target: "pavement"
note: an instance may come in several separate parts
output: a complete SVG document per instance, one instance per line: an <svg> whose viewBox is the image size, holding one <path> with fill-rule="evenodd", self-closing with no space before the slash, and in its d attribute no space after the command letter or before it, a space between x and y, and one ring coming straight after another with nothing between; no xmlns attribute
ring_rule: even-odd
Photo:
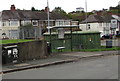
<svg viewBox="0 0 120 81"><path fill-rule="evenodd" d="M112 41L112 46L120 46L120 41L119 43L120 39L111 39L113 40L109 39L104 39L106 40L101 40L101 46L106 46L106 41Z"/></svg>
<svg viewBox="0 0 120 81"><path fill-rule="evenodd" d="M51 54L51 55L43 59L35 60L27 61L23 63L15 64L11 64L3 65L2 68L2 72L0 72L0 74L5 73L13 72L18 71L30 69L43 67L53 65L65 63L72 62L82 59L86 58L97 57L103 56L114 55L118 55L120 52L118 51L102 51L100 52L63 52Z"/></svg>

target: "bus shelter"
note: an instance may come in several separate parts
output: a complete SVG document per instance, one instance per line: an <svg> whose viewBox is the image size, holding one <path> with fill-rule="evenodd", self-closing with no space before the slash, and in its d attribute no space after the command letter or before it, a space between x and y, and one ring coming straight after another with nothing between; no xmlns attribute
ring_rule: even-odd
<svg viewBox="0 0 120 81"><path fill-rule="evenodd" d="M56 27L51 27L49 28L49 32L45 33L44 35L44 39L48 42L49 42L52 52L58 52L60 48L60 50L61 52L63 48L65 51L78 51L82 49L93 49L100 48L100 32L94 31L95 32L86 31L88 32L79 31L75 31L73 30L78 28L78 26L55 26Z"/></svg>

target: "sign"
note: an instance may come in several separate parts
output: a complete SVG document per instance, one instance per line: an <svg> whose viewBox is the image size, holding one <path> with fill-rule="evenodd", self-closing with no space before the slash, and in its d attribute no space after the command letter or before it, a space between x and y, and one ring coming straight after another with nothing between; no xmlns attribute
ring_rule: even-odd
<svg viewBox="0 0 120 81"><path fill-rule="evenodd" d="M64 38L64 29L63 28L59 28L58 31L58 38Z"/></svg>
<svg viewBox="0 0 120 81"><path fill-rule="evenodd" d="M111 22L111 28L113 29L117 28L117 20L116 19L112 19Z"/></svg>

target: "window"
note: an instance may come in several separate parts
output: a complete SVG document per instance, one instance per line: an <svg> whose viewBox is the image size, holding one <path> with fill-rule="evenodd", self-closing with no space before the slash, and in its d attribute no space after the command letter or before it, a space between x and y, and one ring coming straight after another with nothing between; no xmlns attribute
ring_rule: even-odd
<svg viewBox="0 0 120 81"><path fill-rule="evenodd" d="M62 20L58 21L56 21L56 26L61 26L65 25L65 22Z"/></svg>
<svg viewBox="0 0 120 81"><path fill-rule="evenodd" d="M59 26L59 21L56 21L56 26Z"/></svg>
<svg viewBox="0 0 120 81"><path fill-rule="evenodd" d="M42 21L40 21L39 24L40 27L43 27L44 26L44 22Z"/></svg>
<svg viewBox="0 0 120 81"><path fill-rule="evenodd" d="M18 26L18 21L10 21L10 26Z"/></svg>
<svg viewBox="0 0 120 81"><path fill-rule="evenodd" d="M70 21L65 21L65 25L70 25Z"/></svg>
<svg viewBox="0 0 120 81"><path fill-rule="evenodd" d="M8 25L10 26L10 20Z"/></svg>
<svg viewBox="0 0 120 81"><path fill-rule="evenodd" d="M49 25L52 26L53 26L53 21L50 21Z"/></svg>
<svg viewBox="0 0 120 81"><path fill-rule="evenodd" d="M112 23L118 23L116 21L112 21Z"/></svg>
<svg viewBox="0 0 120 81"><path fill-rule="evenodd" d="M33 26L38 26L38 21L37 20L33 20L32 23Z"/></svg>
<svg viewBox="0 0 120 81"><path fill-rule="evenodd" d="M10 26L10 21L4 21L0 23L2 25L0 26L6 27Z"/></svg>
<svg viewBox="0 0 120 81"><path fill-rule="evenodd" d="M31 24L31 21L29 20L25 20L24 22L24 26L25 25Z"/></svg>
<svg viewBox="0 0 120 81"><path fill-rule="evenodd" d="M117 20L113 19L111 21L111 28L113 28L113 29L118 27L117 24Z"/></svg>
<svg viewBox="0 0 120 81"><path fill-rule="evenodd" d="M2 26L7 26L6 22L4 21L2 24Z"/></svg>

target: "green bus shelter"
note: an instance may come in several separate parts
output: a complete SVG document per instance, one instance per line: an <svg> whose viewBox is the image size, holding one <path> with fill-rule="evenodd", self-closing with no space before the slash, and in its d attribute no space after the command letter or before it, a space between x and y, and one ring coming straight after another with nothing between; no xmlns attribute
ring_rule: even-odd
<svg viewBox="0 0 120 81"><path fill-rule="evenodd" d="M66 52L68 49L68 51L72 50L71 51L75 50L86 49L93 49L100 48L100 32L89 32L91 31L87 32L77 31L72 31L72 28L74 27L69 27L70 30L68 31L65 30L67 27L60 28L59 27L51 29L49 33L45 33L44 35L44 39L51 44L51 48L52 52L56 52L58 47L65 47Z"/></svg>

